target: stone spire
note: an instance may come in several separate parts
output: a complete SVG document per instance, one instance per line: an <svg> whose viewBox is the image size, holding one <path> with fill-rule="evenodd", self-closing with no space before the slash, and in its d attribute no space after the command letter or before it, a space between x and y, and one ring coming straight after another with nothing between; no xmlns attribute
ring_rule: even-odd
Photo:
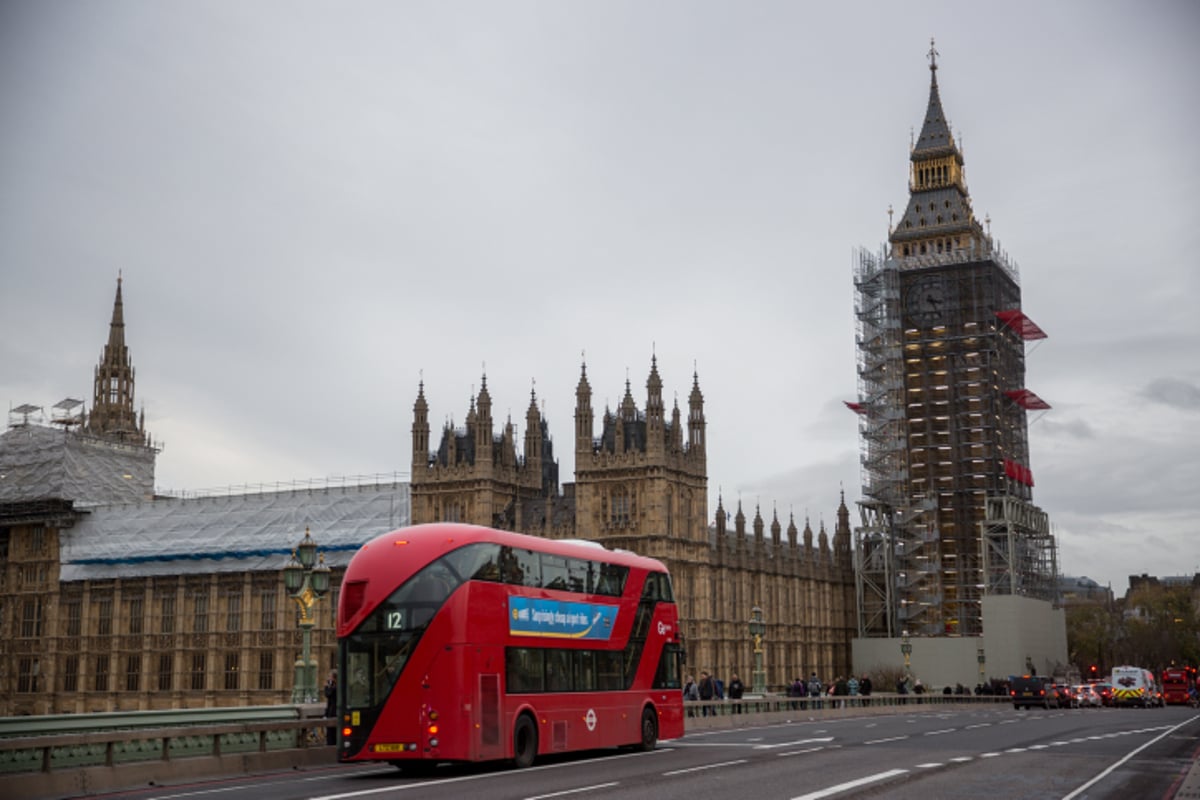
<svg viewBox="0 0 1200 800"><path fill-rule="evenodd" d="M149 441L144 429L144 415L141 421L134 409L135 374L125 340L125 326L123 312L122 279L119 275L107 344L102 351L99 363L94 372L94 392L93 405L85 429L87 433L125 443L147 445Z"/></svg>

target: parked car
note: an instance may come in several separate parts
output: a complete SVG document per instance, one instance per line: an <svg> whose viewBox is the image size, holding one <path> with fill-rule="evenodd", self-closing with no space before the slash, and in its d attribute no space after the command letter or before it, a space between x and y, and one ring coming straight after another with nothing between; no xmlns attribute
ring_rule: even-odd
<svg viewBox="0 0 1200 800"><path fill-rule="evenodd" d="M1077 704L1080 708L1100 708L1103 704L1102 699L1092 684L1082 684L1074 687Z"/></svg>

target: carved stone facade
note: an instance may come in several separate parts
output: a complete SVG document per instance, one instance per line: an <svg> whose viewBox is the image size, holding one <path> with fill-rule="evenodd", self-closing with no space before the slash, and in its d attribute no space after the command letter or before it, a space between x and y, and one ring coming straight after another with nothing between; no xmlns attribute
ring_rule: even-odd
<svg viewBox="0 0 1200 800"><path fill-rule="evenodd" d="M715 524L709 525L707 507L706 424L698 376L693 375L686 422L677 403L669 415L663 403L662 380L652 357L644 411L637 409L628 380L619 408L603 412L600 436L595 436L591 388L584 365L577 387L574 421L575 481L560 488L547 425L533 396L526 415L525 458L517 454L512 423L496 435L485 375L479 395L471 400L464 428L444 427L436 449L432 449L425 386L421 384L414 407L412 485L413 522L460 521L554 538L583 538L661 559L672 573L691 670L707 669L724 678L736 671L747 681L754 663L747 623L754 605L764 609L767 624L765 666L769 686L779 688L815 670L824 680L850 672L850 642L856 631L849 516L843 497L832 538L821 525L816 544L808 522L802 536L792 519L785 534L776 514L767 535L758 509L750 531L739 503L734 528L729 531L723 503L718 503Z"/></svg>

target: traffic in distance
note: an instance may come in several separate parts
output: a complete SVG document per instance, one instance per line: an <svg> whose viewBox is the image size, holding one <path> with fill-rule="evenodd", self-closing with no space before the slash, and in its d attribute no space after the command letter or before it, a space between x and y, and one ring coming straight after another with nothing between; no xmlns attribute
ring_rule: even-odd
<svg viewBox="0 0 1200 800"><path fill-rule="evenodd" d="M1013 676L1009 683L1009 693L1015 708L1049 708L1128 707L1149 708L1170 705L1188 705L1200 708L1200 678L1196 667L1171 667L1161 671L1161 681L1153 671L1138 666L1122 665L1114 667L1108 680L1095 680L1082 684L1068 685L1034 675Z"/></svg>
<svg viewBox="0 0 1200 800"><path fill-rule="evenodd" d="M364 545L347 566L338 605L338 757L341 762L383 761L412 773L427 772L438 763L507 760L520 767L530 766L539 755L624 746L650 751L660 738L676 739L685 733L680 674L684 648L669 573L660 561L582 541L552 540L468 525L439 523L411 527L383 535Z"/></svg>

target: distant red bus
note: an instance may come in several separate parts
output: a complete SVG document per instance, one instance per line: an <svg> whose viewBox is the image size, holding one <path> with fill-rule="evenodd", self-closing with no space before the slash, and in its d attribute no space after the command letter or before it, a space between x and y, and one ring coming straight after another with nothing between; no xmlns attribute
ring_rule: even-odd
<svg viewBox="0 0 1200 800"><path fill-rule="evenodd" d="M1193 671L1186 668L1168 668L1163 670L1161 682L1164 702L1168 704L1181 704L1185 705L1190 702L1189 691L1195 680Z"/></svg>
<svg viewBox="0 0 1200 800"><path fill-rule="evenodd" d="M661 562L588 542L552 540L460 524L429 524L398 530L369 541L351 560L344 576L338 609L339 671L338 761L386 761L415 773L443 761L472 762L509 759L520 768L530 766L539 754L620 746L653 749L658 740L681 737L684 729L680 673L684 650L670 578Z"/></svg>

